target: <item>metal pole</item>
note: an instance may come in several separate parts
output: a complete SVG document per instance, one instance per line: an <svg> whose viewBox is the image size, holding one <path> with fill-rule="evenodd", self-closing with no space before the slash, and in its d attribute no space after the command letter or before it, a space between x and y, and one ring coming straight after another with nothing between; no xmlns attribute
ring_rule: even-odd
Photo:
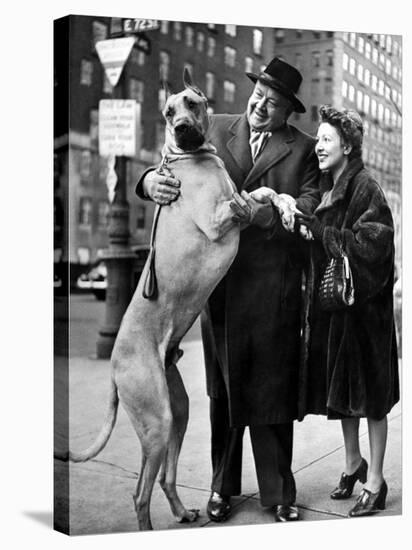
<svg viewBox="0 0 412 550"><path fill-rule="evenodd" d="M115 196L110 208L108 233L109 241L109 246L102 255L107 265L107 286L105 306L105 317L103 326L100 328L97 343L97 357L106 359L110 357L122 318L129 303L132 295L132 263L134 256L129 246L129 205L127 201L127 159L123 157L116 157L115 168L118 180L115 192ZM126 99L125 94L125 69L118 84L113 90L113 98Z"/></svg>

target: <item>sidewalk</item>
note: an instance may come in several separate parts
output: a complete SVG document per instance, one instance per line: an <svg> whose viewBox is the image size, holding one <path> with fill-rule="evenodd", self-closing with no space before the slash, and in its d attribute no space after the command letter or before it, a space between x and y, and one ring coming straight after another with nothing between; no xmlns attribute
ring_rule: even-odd
<svg viewBox="0 0 412 550"><path fill-rule="evenodd" d="M140 444L123 409L120 407L117 422L107 446L95 459L83 464L70 464L70 521L72 535L137 531L136 518L132 498L135 491L140 463ZM220 528L209 521L205 509L208 498L211 475L209 413L206 392L201 342L197 341L183 342L184 355L178 365L190 399L190 418L178 466L178 491L187 508L200 508L199 520L192 524L176 524L165 497L157 483L154 489L151 507L153 529L188 529L200 527ZM347 501L332 501L328 494L336 485L341 473L344 461L343 445L339 422L328 421L322 417L310 416L300 423L295 423L294 456L293 466L298 490L297 503L304 521L344 518L362 486L356 485L353 497ZM75 357L70 359L70 447L81 450L91 443L99 430L105 413L110 369L110 362L91 358ZM273 513L260 505L250 441L246 430L244 441L242 495L233 499L233 514L224 525L244 525L273 523ZM402 513L401 473L401 408L399 403L389 415L389 435L384 474L389 488L386 510L378 515L398 515ZM365 457L369 458L366 420L361 421L361 450ZM64 361L57 359L57 369L64 369ZM56 469L64 467L59 461L55 461ZM56 445L59 440L59 431L57 426Z"/></svg>

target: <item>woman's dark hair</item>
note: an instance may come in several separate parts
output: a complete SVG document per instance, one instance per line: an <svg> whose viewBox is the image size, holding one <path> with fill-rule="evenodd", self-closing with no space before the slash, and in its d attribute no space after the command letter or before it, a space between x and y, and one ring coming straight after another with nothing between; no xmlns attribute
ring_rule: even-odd
<svg viewBox="0 0 412 550"><path fill-rule="evenodd" d="M345 145L350 145L352 149L349 155L349 159L361 156L362 150L363 132L364 132L362 119L356 111L344 109L345 110L340 111L329 105L322 105L319 110L320 120L321 123L328 123L336 128L336 129Z"/></svg>

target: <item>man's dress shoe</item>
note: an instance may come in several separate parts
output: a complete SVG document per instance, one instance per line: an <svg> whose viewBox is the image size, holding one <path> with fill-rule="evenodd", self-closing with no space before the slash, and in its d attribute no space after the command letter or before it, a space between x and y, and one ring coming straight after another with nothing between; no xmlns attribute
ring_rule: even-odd
<svg viewBox="0 0 412 550"><path fill-rule="evenodd" d="M216 522L222 522L226 520L229 516L231 512L230 496L225 496L220 494L216 492L212 492L207 505L207 514L210 520Z"/></svg>
<svg viewBox="0 0 412 550"><path fill-rule="evenodd" d="M298 508L294 505L278 505L276 509L276 520L282 522L295 521L299 520L299 513Z"/></svg>

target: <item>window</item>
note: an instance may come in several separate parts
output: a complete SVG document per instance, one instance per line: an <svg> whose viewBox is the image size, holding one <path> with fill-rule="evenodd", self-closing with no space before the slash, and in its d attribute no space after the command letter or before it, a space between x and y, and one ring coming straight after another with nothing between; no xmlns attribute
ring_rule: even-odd
<svg viewBox="0 0 412 550"><path fill-rule="evenodd" d="M343 55L343 68L344 70L348 70L349 64L349 57L345 52Z"/></svg>
<svg viewBox="0 0 412 550"><path fill-rule="evenodd" d="M364 70L363 65L359 64L357 68L357 77L360 82L363 82L363 72Z"/></svg>
<svg viewBox="0 0 412 550"><path fill-rule="evenodd" d="M144 205L140 205L137 207L136 216L136 229L138 230L143 229L145 228L146 214L146 208Z"/></svg>
<svg viewBox="0 0 412 550"><path fill-rule="evenodd" d="M208 24L207 26L209 30L214 30L212 31L216 30L216 25L214 24Z"/></svg>
<svg viewBox="0 0 412 550"><path fill-rule="evenodd" d="M203 52L204 51L205 37L204 33L200 32L198 32L197 37L197 49L199 52Z"/></svg>
<svg viewBox="0 0 412 550"><path fill-rule="evenodd" d="M382 79L379 79L378 84L378 91L379 95L383 96L384 94L384 83Z"/></svg>
<svg viewBox="0 0 412 550"><path fill-rule="evenodd" d="M79 225L86 227L90 227L92 222L92 202L91 198L87 197L81 197L79 204Z"/></svg>
<svg viewBox="0 0 412 550"><path fill-rule="evenodd" d="M169 28L169 21L161 21L161 26L160 30L162 34L168 34Z"/></svg>
<svg viewBox="0 0 412 550"><path fill-rule="evenodd" d="M372 61L374 64L378 64L378 52L377 48L373 48L372 53Z"/></svg>
<svg viewBox="0 0 412 550"><path fill-rule="evenodd" d="M236 25L225 25L225 31L229 36L236 37Z"/></svg>
<svg viewBox="0 0 412 550"><path fill-rule="evenodd" d="M312 105L311 108L311 119L313 122L317 122L318 120L318 106L316 105Z"/></svg>
<svg viewBox="0 0 412 550"><path fill-rule="evenodd" d="M295 67L299 70L303 69L302 68L302 54L300 53L296 53L295 56Z"/></svg>
<svg viewBox="0 0 412 550"><path fill-rule="evenodd" d="M365 47L365 55L366 59L370 59L371 57L371 44L368 42L366 42Z"/></svg>
<svg viewBox="0 0 412 550"><path fill-rule="evenodd" d="M316 39L320 39L321 37L321 33L318 31L313 31L313 37Z"/></svg>
<svg viewBox="0 0 412 550"><path fill-rule="evenodd" d="M90 111L90 115L89 124L90 122L89 129L90 141L92 146L97 146L98 142L98 132L99 128L98 121L99 120L98 109L93 109Z"/></svg>
<svg viewBox="0 0 412 550"><path fill-rule="evenodd" d="M326 53L326 65L329 66L333 66L333 50L327 50Z"/></svg>
<svg viewBox="0 0 412 550"><path fill-rule="evenodd" d="M349 42L352 47L356 47L356 33L351 32L349 38Z"/></svg>
<svg viewBox="0 0 412 550"><path fill-rule="evenodd" d="M362 53L364 52L365 42L364 38L362 36L358 36L358 50L361 54Z"/></svg>
<svg viewBox="0 0 412 550"><path fill-rule="evenodd" d="M92 82L93 72L93 64L90 60L84 59L81 60L80 82L81 85L91 86Z"/></svg>
<svg viewBox="0 0 412 550"><path fill-rule="evenodd" d="M82 183L86 183L88 180L91 174L92 164L92 158L91 154L89 150L84 150L81 152L80 159L80 165L79 169L80 175L80 179Z"/></svg>
<svg viewBox="0 0 412 550"><path fill-rule="evenodd" d="M377 113L377 104L375 99L372 99L371 102L371 115L373 119L376 119Z"/></svg>
<svg viewBox="0 0 412 550"><path fill-rule="evenodd" d="M349 100L353 102L355 99L355 90L353 85L349 85L349 91L348 96Z"/></svg>
<svg viewBox="0 0 412 550"><path fill-rule="evenodd" d="M180 41L182 37L182 24L179 22L174 22L173 28L174 30L174 39L178 41Z"/></svg>
<svg viewBox="0 0 412 550"><path fill-rule="evenodd" d="M356 101L357 109L360 111L362 111L363 103L363 95L362 91L358 90L357 89L356 97Z"/></svg>
<svg viewBox="0 0 412 550"><path fill-rule="evenodd" d="M105 228L108 226L109 218L109 213L110 209L109 204L107 201L99 201L98 204L98 226L101 228Z"/></svg>
<svg viewBox="0 0 412 550"><path fill-rule="evenodd" d="M225 80L224 83L224 101L231 103L233 103L235 99L235 84L232 82Z"/></svg>
<svg viewBox="0 0 412 550"><path fill-rule="evenodd" d="M388 57L386 60L385 69L386 73L389 75L391 74L391 70L392 66L391 61Z"/></svg>
<svg viewBox="0 0 412 550"><path fill-rule="evenodd" d="M284 40L285 35L285 31L281 29L277 29L275 32L275 42L278 43L282 43Z"/></svg>
<svg viewBox="0 0 412 550"><path fill-rule="evenodd" d="M346 98L348 94L348 84L344 79L342 82L342 96Z"/></svg>
<svg viewBox="0 0 412 550"><path fill-rule="evenodd" d="M392 52L392 39L390 35L387 35L386 38L386 49L389 54L393 53Z"/></svg>
<svg viewBox="0 0 412 550"><path fill-rule="evenodd" d="M236 62L236 50L230 46L226 46L224 50L224 61L226 65L230 67L234 67Z"/></svg>
<svg viewBox="0 0 412 550"><path fill-rule="evenodd" d="M385 123L388 127L390 125L391 115L389 108L386 107L385 109L385 113L384 117L385 119Z"/></svg>
<svg viewBox="0 0 412 550"><path fill-rule="evenodd" d="M355 75L356 63L354 58L350 58L349 63L349 70L350 74Z"/></svg>
<svg viewBox="0 0 412 550"><path fill-rule="evenodd" d="M367 87L369 87L370 83L370 73L369 69L365 69L364 74L364 82Z"/></svg>
<svg viewBox="0 0 412 550"><path fill-rule="evenodd" d="M296 38L298 39L302 38L303 34L303 31L301 29L297 29L296 32Z"/></svg>
<svg viewBox="0 0 412 550"><path fill-rule="evenodd" d="M191 47L193 46L194 36L194 31L192 27L188 26L185 29L185 42L186 46Z"/></svg>
<svg viewBox="0 0 412 550"><path fill-rule="evenodd" d="M253 58L249 56L246 56L245 59L245 72L253 72Z"/></svg>
<svg viewBox="0 0 412 550"><path fill-rule="evenodd" d="M206 84L205 89L206 97L209 99L214 99L215 95L215 76L212 72L207 72L205 76L206 76Z"/></svg>
<svg viewBox="0 0 412 550"><path fill-rule="evenodd" d="M92 25L93 47L95 46L96 42L107 39L108 28L107 30L107 25L99 21L93 21Z"/></svg>
<svg viewBox="0 0 412 550"><path fill-rule="evenodd" d="M210 57L214 57L216 48L216 42L215 38L211 37L208 37L208 48L207 55Z"/></svg>
<svg viewBox="0 0 412 550"><path fill-rule="evenodd" d="M253 31L253 53L257 55L261 55L262 51L263 38L263 34L261 30L255 29Z"/></svg>
<svg viewBox="0 0 412 550"><path fill-rule="evenodd" d="M373 91L376 92L377 90L377 82L378 80L376 75L372 74L371 81L371 86Z"/></svg>
<svg viewBox="0 0 412 550"><path fill-rule="evenodd" d="M366 114L370 113L369 112L370 103L370 99L369 95L365 94L364 95L364 100L363 109Z"/></svg>
<svg viewBox="0 0 412 550"><path fill-rule="evenodd" d="M159 58L159 67L160 79L163 80L167 81L169 77L170 57L169 53L165 51L160 51Z"/></svg>
<svg viewBox="0 0 412 550"><path fill-rule="evenodd" d="M133 48L132 50L130 60L131 58L131 62L139 66L144 66L145 62L145 53L141 50L136 49L138 48Z"/></svg>
<svg viewBox="0 0 412 550"><path fill-rule="evenodd" d="M313 78L311 81L311 96L316 96L319 92L320 83L320 79L318 78Z"/></svg>
<svg viewBox="0 0 412 550"><path fill-rule="evenodd" d="M330 96L328 95L332 94L332 79L331 77L327 77L325 78L324 91L325 95Z"/></svg>
<svg viewBox="0 0 412 550"><path fill-rule="evenodd" d="M385 34L380 34L380 36L379 43L382 48L385 48L386 38L385 40L386 36Z"/></svg>
<svg viewBox="0 0 412 550"><path fill-rule="evenodd" d="M130 78L129 83L129 98L135 100L139 103L143 103L144 97L144 84L142 81L135 78Z"/></svg>
<svg viewBox="0 0 412 550"><path fill-rule="evenodd" d="M315 68L320 67L320 52L318 51L313 51L312 54L312 67Z"/></svg>

